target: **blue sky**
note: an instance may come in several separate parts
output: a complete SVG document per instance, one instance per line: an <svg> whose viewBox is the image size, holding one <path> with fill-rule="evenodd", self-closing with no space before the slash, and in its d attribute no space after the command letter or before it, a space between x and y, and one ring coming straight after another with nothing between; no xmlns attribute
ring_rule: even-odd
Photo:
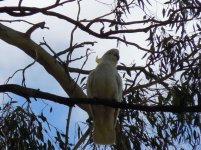
<svg viewBox="0 0 201 150"><path fill-rule="evenodd" d="M37 29L31 36L34 41L38 44L43 41L43 36L46 41L54 50L58 52L68 47L70 39L70 33L74 26L61 20L51 17L46 17L39 14L38 15L22 18L31 22L35 23L42 22L45 18L46 25L51 29ZM4 84L7 78L13 74L17 70L23 68L34 61L22 51L17 48L6 43L0 40L0 84ZM35 65L29 68L26 72L26 83L27 87L33 88L59 95L63 96L67 96L64 91L53 77L48 74L45 70L40 64L36 63ZM83 42L87 40L90 41L97 41L98 43L93 47L90 48L94 50L95 54L92 55L84 68L89 70L94 68L96 66L95 59L97 55L100 57L108 50L112 48L116 47L116 41L108 40L100 40L91 36L86 33L76 30L74 36L74 44ZM145 63L141 59L145 52L142 52L133 47L127 47L122 43L118 48L120 51L120 59L119 63L123 63L129 66L135 62L137 66L143 65ZM67 107L57 104L48 101L49 106L46 107L48 113L50 107L53 107L53 112L47 115L50 122L62 130L65 130L66 119L67 117ZM80 18L85 18L89 19L103 14L108 11L110 11L110 7L99 3L92 0L86 2L84 1L80 4L82 5L81 14ZM76 132L74 128L78 122L85 122L88 116L85 112L78 108L74 108L71 119L72 119L71 126L71 133L72 135ZM57 11L59 11L71 17L76 18L77 10L76 4L67 4L67 8L60 7ZM24 32L31 26L21 22L11 23L2 23L9 26L19 31ZM135 41L145 47L146 47L146 43L144 42L146 37L142 34L133 34L127 37ZM46 1L35 0L30 2L30 0L23 0L23 5L39 6L43 6L48 5ZM36 112L40 112L44 108L45 104L42 102L33 102L33 107ZM9 83L21 84L22 75L19 71L15 76ZM129 16L131 19L135 18L136 19L142 18L140 11L138 12L130 12L134 15ZM5 1L0 2L0 6L4 6L16 3L19 1ZM85 53L84 49L77 49L74 56L77 57ZM0 14L0 19L14 19L5 14L4 14ZM83 64L80 62L71 64L72 67L79 67ZM21 97L13 95L17 100L21 101ZM4 96L0 93L0 100L1 102ZM94 29L98 28L98 26L93 26ZM112 3L114 1L107 1L108 3ZM74 136L70 139L73 141ZM55 2L49 0L48 2ZM153 12L154 15L157 12Z"/></svg>

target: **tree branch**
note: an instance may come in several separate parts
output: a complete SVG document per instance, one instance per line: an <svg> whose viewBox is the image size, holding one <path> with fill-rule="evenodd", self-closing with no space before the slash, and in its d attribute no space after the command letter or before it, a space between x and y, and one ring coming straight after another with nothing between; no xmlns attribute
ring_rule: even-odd
<svg viewBox="0 0 201 150"><path fill-rule="evenodd" d="M91 132L92 130L92 125L89 125L89 127L83 135L76 144L73 149L73 150L77 150L80 146L83 142L84 144L84 142Z"/></svg>
<svg viewBox="0 0 201 150"><path fill-rule="evenodd" d="M23 51L29 56L35 60L43 66L47 72L55 78L59 83L64 90L69 96L70 97L75 97L86 98L86 95L82 90L75 82L66 71L62 65L55 60L55 58L48 53L40 46L26 36L22 33L14 30L1 24L0 25L0 39L1 39L6 42L17 47ZM81 108L88 112L88 106L84 105L79 105Z"/></svg>
<svg viewBox="0 0 201 150"><path fill-rule="evenodd" d="M150 51L147 49L142 47L137 44L132 42L128 42L128 41L118 37L119 36L111 36L111 35L123 33L127 33L142 32L146 32L148 31L146 28L144 29L128 30L130 31L125 30L119 31L109 31L105 33L99 33L95 31L91 30L91 29L84 25L80 22L68 17L63 15L56 12L50 11L51 7L40 8L34 7L0 7L0 13L3 12L4 12L12 16L28 16L33 15L39 13L41 13L48 16L53 16L66 21L74 25L79 28L83 31L88 33L96 37L103 39L113 39L118 40L127 44L133 45L134 46L141 50L146 51Z"/></svg>
<svg viewBox="0 0 201 150"><path fill-rule="evenodd" d="M25 34L30 38L30 37L32 33L33 32L38 28L44 29L45 27L45 22L41 22L36 24L35 24L30 28L27 30ZM46 26L46 28L47 28L47 27ZM48 27L48 29L49 29L49 28Z"/></svg>
<svg viewBox="0 0 201 150"><path fill-rule="evenodd" d="M153 28L166 25L180 22L185 21L191 21L193 18L189 20L182 20L176 21L178 20L172 20L175 14L180 11L187 9L200 9L201 7L186 7L173 11L173 12L166 21L158 21L153 19L145 20L140 22L130 21L132 22L123 23L123 25L129 24L128 25L139 23L143 23L151 22L151 25L147 26L143 27L145 28L136 29L116 30L110 30L104 33L99 33L90 29L90 25L85 25L78 21L74 20L73 19L63 15L56 12L50 11L51 9L55 8L60 5L62 5L62 2L61 4L57 3L53 4L55 5L51 5L47 7L42 8L32 7L27 7L23 6L19 7L0 7L0 13L6 13L12 16L28 16L33 15L39 13L41 13L48 16L53 16L66 21L77 26L78 27L82 30L96 37L103 39L115 39L130 45L132 45L136 47L141 50L150 52L149 51L151 50L142 47L135 43L131 42L128 41L118 37L119 36L110 36L113 35L124 33L129 33L146 32ZM95 19L95 21L91 23L101 22L103 23L106 22L113 22L113 20L103 19ZM72 2L75 0L71 0L69 1L65 1L64 3L68 2ZM122 23L120 22L114 22L117 24Z"/></svg>
<svg viewBox="0 0 201 150"><path fill-rule="evenodd" d="M116 102L115 100L98 99L80 98L79 97L75 98L69 98L63 97L45 92L43 92L39 90L28 88L23 87L19 85L9 84L5 85L0 85L0 92L11 92L26 98L30 98L30 97L34 98L38 98L45 99L61 104L68 106L73 106L76 104L86 104L99 105L103 105L115 108L127 109L138 110L136 111L155 112L170 112L175 113L194 112L201 112L201 106L193 106L189 107L183 106L164 106L160 105L152 106L145 106L120 102Z"/></svg>
<svg viewBox="0 0 201 150"><path fill-rule="evenodd" d="M6 84L4 85L0 85L0 92L11 92L17 95L27 98L31 97L34 98L48 99L52 101L60 104L68 105L72 105L74 104L66 103L66 99L68 98L64 97L63 97L52 94L45 92L40 91L39 89L35 89L29 88L14 84Z"/></svg>

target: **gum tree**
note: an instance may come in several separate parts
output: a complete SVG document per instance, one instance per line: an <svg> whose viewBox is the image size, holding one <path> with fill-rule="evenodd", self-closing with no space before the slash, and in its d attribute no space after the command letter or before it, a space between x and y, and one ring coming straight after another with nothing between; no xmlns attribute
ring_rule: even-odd
<svg viewBox="0 0 201 150"><path fill-rule="evenodd" d="M68 138L69 126L72 106L76 105L84 110L90 115L88 108L88 104L99 105L99 104L122 108L120 113L119 120L117 127L117 144L103 147L104 148L119 149L153 149L170 148L175 149L179 148L186 147L195 148L201 144L200 139L201 81L201 59L200 48L201 16L200 12L201 8L201 4L199 0L186 1L182 0L169 0L160 2L153 0L117 0L109 2L97 1L89 1L98 4L90 7L96 7L100 5L107 7L107 11L100 15L93 18L82 15L84 7L89 7L85 0L59 0L51 1L43 7L39 5L37 6L25 5L25 1L21 0L16 4L0 6L0 13L9 15L11 19L4 19L0 20L0 39L10 45L13 45L33 59L33 63L29 64L25 68L21 69L23 78L21 84L4 84L0 85L0 91L8 95L11 99L8 103L2 106L1 111L0 146L11 148L52 148L56 145L63 149L67 149L85 147L96 149L101 147L94 145L92 141L91 135L93 121L89 118L86 123L89 128L85 131L78 131L82 132L76 144L72 145ZM98 43L103 40L116 42L121 54L124 53L120 46L124 44L129 48L137 52L143 52L142 58L145 62L143 66L133 63L129 66L122 62L117 68L121 73L124 84L122 103L110 103L106 101L101 102L97 99L93 101L87 98L84 92L85 88L86 78L90 71L85 67L92 55L93 51ZM38 98L44 99L70 107L66 125L66 133L61 133L57 129L57 135L53 140L45 139L43 133L48 133L43 127L45 123L49 126L48 121L43 114L37 115L30 109L31 101ZM63 97L26 86L25 73L26 69L38 62L60 85L69 97ZM64 50L58 51L52 48L45 38L39 43L35 42L31 35L39 29L43 32L49 28L50 23L45 23L50 19L61 20L74 27L68 36L68 45ZM12 99L7 92L13 93L24 97L27 101L26 106L15 106L16 101ZM79 30L81 34L94 38L96 40L87 40L82 42L76 41L75 32ZM25 24L29 26L27 30L22 32L16 27L7 27L8 23L15 24ZM64 13L65 8L69 8L71 5L76 6L76 11L72 10L74 17L68 14ZM29 17L40 15L45 19L42 22L30 21ZM144 45L137 40L136 35L144 38ZM82 67L72 67L73 62L79 62ZM81 56L74 55L81 50L86 52ZM19 144L14 144L12 140L17 140Z"/></svg>

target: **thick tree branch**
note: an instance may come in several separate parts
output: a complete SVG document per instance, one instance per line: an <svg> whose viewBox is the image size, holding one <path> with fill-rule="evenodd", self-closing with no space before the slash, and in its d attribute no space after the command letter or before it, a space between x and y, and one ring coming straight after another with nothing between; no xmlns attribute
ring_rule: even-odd
<svg viewBox="0 0 201 150"><path fill-rule="evenodd" d="M201 106L193 106L189 107L179 106L163 106L159 105L153 106L145 106L133 104L123 103L122 102L120 103L115 101L109 100L96 99L80 98L79 97L75 98L69 98L63 97L45 92L43 92L39 90L28 88L23 87L18 85L10 84L6 84L8 85L0 85L0 92L11 92L26 98L31 98L29 97L36 98L40 98L45 99L61 104L68 106L73 106L76 104L85 104L102 105L109 106L114 108L129 109L140 111L153 112L170 112L174 113L193 112L201 112Z"/></svg>
<svg viewBox="0 0 201 150"><path fill-rule="evenodd" d="M23 97L28 98L35 98L48 99L52 101L57 103L62 104L69 106L69 105L73 105L74 104L66 103L67 98L65 97L63 97L52 94L45 92L43 92L38 89L33 89L24 87L19 85L11 84L6 84L4 85L0 85L0 92L10 92Z"/></svg>
<svg viewBox="0 0 201 150"><path fill-rule="evenodd" d="M29 56L34 59L44 67L46 71L56 79L69 96L70 97L75 97L86 98L86 96L82 90L70 76L66 71L62 65L57 62L55 58L48 53L40 46L30 39L24 34L7 27L2 24L0 24L0 39L1 39L6 42L17 47L23 51ZM79 105L81 108L88 112L88 106L84 105Z"/></svg>

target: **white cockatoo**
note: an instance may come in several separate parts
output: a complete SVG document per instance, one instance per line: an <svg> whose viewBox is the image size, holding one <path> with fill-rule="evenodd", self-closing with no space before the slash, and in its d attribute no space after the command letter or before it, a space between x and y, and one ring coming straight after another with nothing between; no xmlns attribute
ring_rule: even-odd
<svg viewBox="0 0 201 150"><path fill-rule="evenodd" d="M87 94L89 98L95 98L107 100L115 100L119 102L122 100L122 81L120 76L117 71L116 66L119 59L119 51L116 49L111 49L104 54L101 59L97 59L97 63L98 63L97 67L89 74L87 84ZM119 113L119 109L105 106L101 105L90 105L90 108L93 119L93 124L94 130L93 137L94 143L99 144L114 144L116 140L116 136L115 129L117 118Z"/></svg>

